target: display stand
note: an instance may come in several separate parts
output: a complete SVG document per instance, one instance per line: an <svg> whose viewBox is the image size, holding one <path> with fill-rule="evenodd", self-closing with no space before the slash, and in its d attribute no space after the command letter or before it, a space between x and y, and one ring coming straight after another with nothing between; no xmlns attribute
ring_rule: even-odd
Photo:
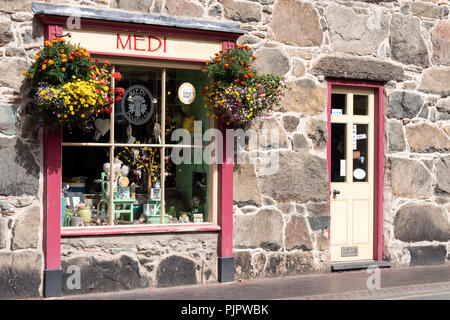
<svg viewBox="0 0 450 320"><path fill-rule="evenodd" d="M133 222L133 205L136 199L130 198L116 198L114 193L113 208L113 213L115 218L119 214L119 220L125 220L125 216L128 215L128 221ZM109 201L109 197L107 195L106 190L106 186L108 181L106 181L106 173L102 172L101 175L102 195L102 199ZM116 208L117 205L120 208Z"/></svg>

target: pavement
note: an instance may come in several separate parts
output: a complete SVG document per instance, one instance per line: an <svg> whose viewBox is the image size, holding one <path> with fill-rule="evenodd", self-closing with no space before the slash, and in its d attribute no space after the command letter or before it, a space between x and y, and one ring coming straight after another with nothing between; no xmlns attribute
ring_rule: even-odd
<svg viewBox="0 0 450 320"><path fill-rule="evenodd" d="M378 269L376 274L367 270L349 271L291 276L279 278L243 280L238 279L233 282L183 286L167 288L152 288L106 293L95 293L79 295L71 295L55 299L70 300L201 300L331 300L379 300L383 299L400 300L450 300L450 264L435 266L420 266L401 268L386 268Z"/></svg>

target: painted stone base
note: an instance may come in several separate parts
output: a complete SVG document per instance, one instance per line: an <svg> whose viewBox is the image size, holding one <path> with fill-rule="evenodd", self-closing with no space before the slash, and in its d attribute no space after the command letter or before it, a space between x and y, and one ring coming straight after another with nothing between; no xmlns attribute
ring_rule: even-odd
<svg viewBox="0 0 450 320"><path fill-rule="evenodd" d="M217 282L217 233L186 234L142 235L137 235L79 238L62 238L61 257L63 274L62 289L64 295L68 295L84 293L116 291L150 287L166 287ZM79 279L75 278L79 275Z"/></svg>

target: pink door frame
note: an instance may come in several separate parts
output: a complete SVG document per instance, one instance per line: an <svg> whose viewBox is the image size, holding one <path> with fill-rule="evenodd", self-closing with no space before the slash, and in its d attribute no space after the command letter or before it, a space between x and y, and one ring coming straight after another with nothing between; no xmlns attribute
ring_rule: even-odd
<svg viewBox="0 0 450 320"><path fill-rule="evenodd" d="M328 89L327 116L327 128L329 136L327 143L328 176L331 177L331 141L330 137L331 131L331 97L332 87L337 85L344 86L360 87L373 88L375 93L375 141L374 168L375 172L374 177L374 232L373 259L376 261L381 261L383 257L383 182L384 160L384 144L383 139L384 135L383 100L383 84L378 82L350 80L337 79L331 78L327 80ZM330 189L330 178L329 180L329 191Z"/></svg>
<svg viewBox="0 0 450 320"><path fill-rule="evenodd" d="M43 293L45 297L54 297L61 296L62 288L61 247L61 193L62 171L62 130L57 130L52 132L44 132L43 137L44 206L43 229L44 277ZM233 216L233 156L225 151L223 155L223 163L218 165L218 226L202 227L195 227L190 231L219 231L217 248L218 258L218 276L220 282L234 281L234 264L232 250ZM179 35L189 37L222 39L222 50L227 50L240 35L198 30L183 30L164 27L146 26L127 23L116 23L108 21L98 21L87 19L80 19L83 27L102 29L124 30L138 32L157 32L161 34ZM102 232L95 233L88 230L79 230L82 232L67 233L62 235L71 236L128 233L140 233L186 231L186 227L182 229L175 226L163 226L159 228L151 228L136 230L129 230L109 228L103 228ZM40 20L44 23L44 40L52 41L53 36L63 36L63 27L67 18L55 16L39 15ZM225 144L223 150L227 150Z"/></svg>

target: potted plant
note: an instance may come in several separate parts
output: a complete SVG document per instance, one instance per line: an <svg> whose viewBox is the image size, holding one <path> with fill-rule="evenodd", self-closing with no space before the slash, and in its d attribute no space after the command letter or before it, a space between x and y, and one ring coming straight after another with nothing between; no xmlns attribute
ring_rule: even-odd
<svg viewBox="0 0 450 320"><path fill-rule="evenodd" d="M23 75L29 80L34 91L34 99L41 126L48 130L54 129L60 126L65 126L70 128L77 127L86 130L90 130L94 128L93 124L96 118L103 113L110 113L113 100L120 100L124 92L123 88L111 88L111 75L120 81L120 73L111 74L108 68L110 64L106 59L102 66L97 65L98 61L93 59L87 49L67 42L63 37L58 38L54 37L52 41L45 41L44 48L36 53L35 60L28 70L23 71Z"/></svg>
<svg viewBox="0 0 450 320"><path fill-rule="evenodd" d="M207 62L202 72L206 74L210 81L210 85L204 88L202 94L208 105L210 113L214 117L220 121L223 127L232 128L244 128L250 125L253 120L260 116L268 113L275 109L279 108L281 104L281 98L286 87L284 83L284 78L271 74L259 74L256 70L252 68L252 63L256 58L253 54L252 50L247 46L237 44L227 51L220 51L216 53L214 58Z"/></svg>

